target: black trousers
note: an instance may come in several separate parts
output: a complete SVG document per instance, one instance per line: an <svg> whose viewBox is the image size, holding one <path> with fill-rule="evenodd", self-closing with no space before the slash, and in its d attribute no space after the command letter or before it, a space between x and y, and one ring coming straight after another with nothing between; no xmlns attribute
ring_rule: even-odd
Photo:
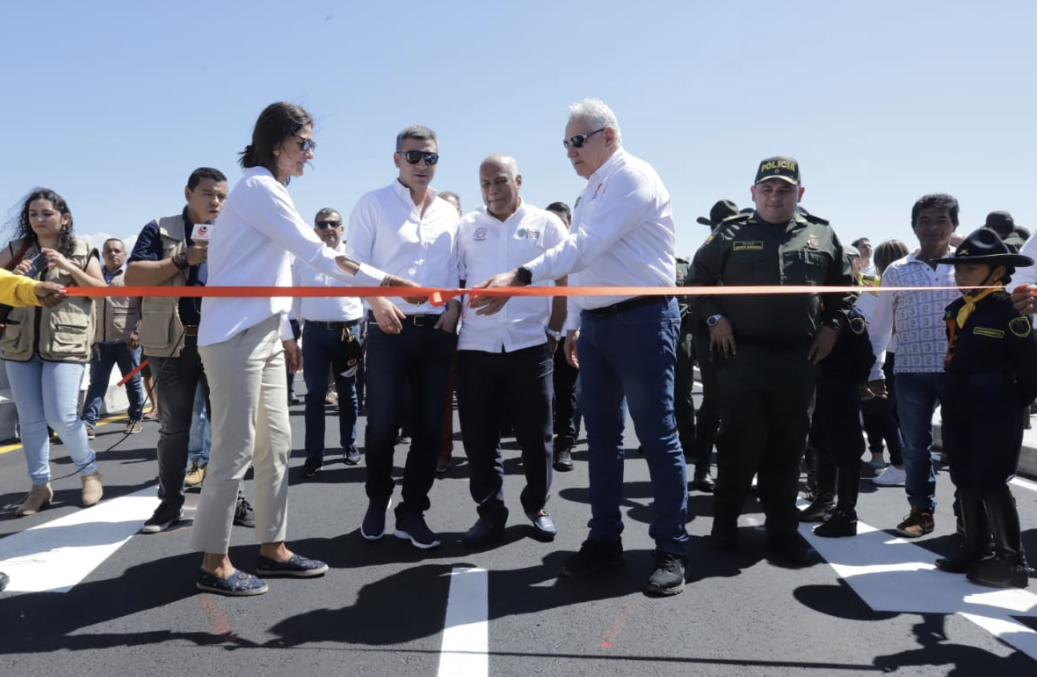
<svg viewBox="0 0 1037 677"><path fill-rule="evenodd" d="M554 369L553 376L554 398L554 418L555 448L560 449L570 449L576 444L576 432L574 423L576 407L576 383L579 376L579 370L569 364L565 357L563 347L560 343L554 354Z"/></svg>
<svg viewBox="0 0 1037 677"><path fill-rule="evenodd" d="M525 513L536 513L544 507L548 499L552 475L553 448L552 439L553 369L554 359L546 344L508 353L492 353L460 349L457 354L457 400L463 443L470 469L470 491L480 517L500 523L508 517L503 494L504 467L500 446L500 422L504 413L508 412L521 451L526 484L520 498Z"/></svg>
<svg viewBox="0 0 1037 677"><path fill-rule="evenodd" d="M700 478L708 474L710 460L716 440L720 422L719 385L717 373L718 368L710 349L710 339L708 329L703 322L695 326L693 346L695 359L698 365L702 381L702 398L697 416L692 453L695 465L695 477Z"/></svg>
<svg viewBox="0 0 1037 677"><path fill-rule="evenodd" d="M736 354L720 364L718 372L720 391L720 429L718 435L718 471L714 495L715 521L732 525L740 514L754 474L758 475L758 492L766 517L768 536L789 536L798 530L798 512L796 506L800 469L810 425L817 369L806 358L807 348L774 348L739 342Z"/></svg>

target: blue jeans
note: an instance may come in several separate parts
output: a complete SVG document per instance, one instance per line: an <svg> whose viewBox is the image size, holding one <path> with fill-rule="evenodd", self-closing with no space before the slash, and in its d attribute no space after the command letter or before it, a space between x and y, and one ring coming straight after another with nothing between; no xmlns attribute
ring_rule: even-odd
<svg viewBox="0 0 1037 677"><path fill-rule="evenodd" d="M191 424L189 432L188 451L188 461L198 461L199 467L206 467L209 461L212 442L212 430L204 390L199 383L195 393Z"/></svg>
<svg viewBox="0 0 1037 677"><path fill-rule="evenodd" d="M325 450L326 414L325 410L329 372L333 369L336 388L339 398L339 438L341 447L346 450L355 444L358 403L355 389L356 371L347 376L342 373L348 371L340 357L345 348L342 329L328 329L308 322L303 325L302 349L306 390L305 401L305 449L308 466L318 467L322 464ZM358 324L346 330L353 335L356 341L360 341L360 329Z"/></svg>
<svg viewBox="0 0 1037 677"><path fill-rule="evenodd" d="M93 345L90 366L90 384L85 397L82 418L90 427L95 427L100 411L103 399L109 384L112 367L117 364L123 377L137 368L141 362L142 348L132 350L123 342L121 343L97 343ZM127 413L130 420L141 421L144 398L141 377L138 371L126 384L129 407Z"/></svg>
<svg viewBox="0 0 1037 677"><path fill-rule="evenodd" d="M894 376L897 395L896 405L903 442L902 455L906 473L905 488L910 505L931 512L935 509L935 498L936 480L931 455L933 437L932 417L938 402L938 380L941 373L899 373Z"/></svg>
<svg viewBox="0 0 1037 677"><path fill-rule="evenodd" d="M623 435L625 420L622 403L624 395L649 467L656 514L648 532L660 550L684 556L689 538L686 531L687 493L685 460L678 439L674 414L674 375L680 318L676 300L657 302L604 315L583 311L577 349L582 389L580 404L586 421L589 451L590 498L592 517L589 523L591 540L618 540L623 529L620 506L622 500L624 460Z"/></svg>
<svg viewBox="0 0 1037 677"><path fill-rule="evenodd" d="M18 414L23 448L26 457L29 476L34 486L50 482L48 424L58 433L79 473L84 476L96 472L95 453L88 443L85 425L77 414L78 394L85 367L83 363L49 362L34 356L29 362L4 361Z"/></svg>

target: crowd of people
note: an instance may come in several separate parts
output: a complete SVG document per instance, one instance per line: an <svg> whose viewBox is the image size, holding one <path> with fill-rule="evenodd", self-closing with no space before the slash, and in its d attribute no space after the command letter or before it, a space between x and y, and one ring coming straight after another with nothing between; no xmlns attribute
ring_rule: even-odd
<svg viewBox="0 0 1037 677"><path fill-rule="evenodd" d="M493 153L477 168L483 207L464 213L458 195L433 189L440 144L432 129L415 124L396 135L391 182L362 196L347 217L331 206L317 212L312 227L299 215L287 190L316 152L313 118L300 106L275 102L262 111L239 161L244 174L232 189L218 169L199 167L188 177L183 211L145 224L129 257L120 239L107 240L100 256L72 231L72 211L58 194L42 188L26 197L13 239L0 254L0 301L11 304L0 346L18 411L31 489L15 513L28 516L50 505L49 426L62 438L82 478L84 508L104 494L91 441L114 364L128 377L128 434L140 433L146 399L137 370L145 356L161 399L158 450L159 504L140 532L157 534L182 520L186 486L202 486L190 546L203 554L197 588L225 595L262 595L271 576L322 576L329 567L287 547L288 460L293 446L288 410L294 374L305 365L305 478L323 469L329 388L337 395L339 444L347 464L365 463L368 506L359 531L370 542L386 537L397 483L391 534L425 550L441 545L426 519L434 477L451 466L454 394L476 519L461 541L487 547L502 537L508 518L500 437L513 434L521 450L525 486L518 498L533 537L550 542L559 530L547 509L554 472L570 471L580 415L587 432L590 512L588 538L561 566L564 577L587 577L622 564L624 428L629 415L649 470L654 510L649 532L658 550L645 592L669 596L684 590L689 490L713 493L712 543L723 552L740 548L738 520L755 481L772 555L792 565L809 565L816 554L799 535L799 522L816 522L819 537L853 537L857 531L857 495L867 452L879 485L905 485L910 511L895 531L916 538L936 529L931 419L938 403L945 411L944 446L955 488L961 552L936 564L987 586L1026 587L1029 573L1008 481L1014 475L1037 384L1037 342L1029 322L1037 294L1036 239L1024 237L1007 212L993 212L984 227L956 242L959 203L948 194L922 196L911 211L917 250L897 241L843 245L828 221L803 209L800 164L791 157L768 157L758 165L748 210L722 199L699 221L711 230L691 261L675 257L675 225L667 189L651 165L625 151L618 120L603 101L588 98L571 106L562 142L573 168L588 183L571 209L561 201L542 209L524 201L517 158ZM119 297L117 288L98 302L63 292L70 286L140 286L338 287L342 294L319 298ZM234 524L253 528L260 547L254 575L235 566L227 552ZM674 288L671 295L556 296L553 288L565 286ZM414 288L471 289L474 293L436 305ZM397 296L350 296L350 287L393 287ZM822 294L776 293L774 288L805 285L837 288ZM807 458L807 508L796 508L803 457ZM407 440L402 480L393 479L395 447ZM768 293L713 294L717 287L771 287ZM700 371L704 397L696 413L692 397L694 366ZM78 386L89 363L91 384L80 412ZM496 288L539 287L528 295L497 294ZM242 489L252 467L254 509ZM361 408L367 413L363 439L356 432Z"/></svg>

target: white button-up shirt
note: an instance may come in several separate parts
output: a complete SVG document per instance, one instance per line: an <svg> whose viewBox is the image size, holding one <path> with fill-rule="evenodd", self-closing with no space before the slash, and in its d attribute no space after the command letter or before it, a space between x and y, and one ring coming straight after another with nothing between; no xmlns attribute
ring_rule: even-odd
<svg viewBox="0 0 1037 677"><path fill-rule="evenodd" d="M485 207L464 216L460 223L457 248L460 278L476 284L503 270L513 270L566 240L567 230L556 215L523 202L512 216L503 221L489 214ZM458 344L458 350L476 350L494 353L509 352L544 344L546 340L545 331L552 311L552 297L514 297L498 313L490 316L467 312L466 302ZM554 286L554 281L545 281L541 286Z"/></svg>
<svg viewBox="0 0 1037 677"><path fill-rule="evenodd" d="M1012 277L1012 282L1006 287L1013 290L1016 286L1037 284L1037 265L1030 265L1032 266L1018 267ZM1037 260L1037 234L1029 238L1020 249L1019 253L1023 255Z"/></svg>
<svg viewBox="0 0 1037 677"><path fill-rule="evenodd" d="M423 216L411 197L409 189L396 180L390 185L362 196L350 215L346 251L352 258L402 278L408 279L423 287L454 288L459 286L455 244L459 218L456 208L448 202L437 198L438 192L429 188L431 200ZM415 306L398 297L390 297L391 301L405 314L441 314L444 308L425 303Z"/></svg>
<svg viewBox="0 0 1037 677"><path fill-rule="evenodd" d="M570 235L563 243L524 266L532 272L532 281L556 279L574 272L580 273L578 279L570 277L569 286L675 286L676 271L675 254L675 230L669 194L655 170L648 164L619 148L591 177L576 203ZM566 328L578 328L579 311L607 306L628 299L631 295L618 296L571 297Z"/></svg>
<svg viewBox="0 0 1037 677"><path fill-rule="evenodd" d="M297 212L286 188L264 167L246 169L243 177L230 192L223 208L214 225L208 250L208 286L291 286L290 253L296 257L296 265L309 265L352 286L378 286L386 274L365 264L354 277L343 271L336 262L337 253L320 240ZM213 298L204 300L197 344L203 346L225 341L275 315L281 315L282 339L293 338L287 318L293 300L288 297L254 298Z"/></svg>
<svg viewBox="0 0 1037 677"><path fill-rule="evenodd" d="M363 305L359 298L347 296L338 296L325 298L295 298L293 304L293 317L306 321L335 322L344 322L360 319L363 315ZM347 286L339 279L321 272L307 265L296 263L292 265L293 286L302 287L342 287ZM334 251L339 254L345 254L345 245L341 241Z"/></svg>
<svg viewBox="0 0 1037 677"><path fill-rule="evenodd" d="M944 316L945 307L960 296L957 289L927 291L879 292L869 322L869 336L876 359L869 379L876 380L883 378L881 369L894 325L897 339L894 373L941 373L948 346ZM892 263L883 273L881 287L955 287L954 266L949 264L938 264L935 270L927 263L911 254Z"/></svg>

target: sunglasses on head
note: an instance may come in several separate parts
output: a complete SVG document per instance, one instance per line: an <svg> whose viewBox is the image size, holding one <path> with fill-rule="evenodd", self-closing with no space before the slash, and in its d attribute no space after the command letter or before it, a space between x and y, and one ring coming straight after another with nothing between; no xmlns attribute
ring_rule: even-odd
<svg viewBox="0 0 1037 677"><path fill-rule="evenodd" d="M316 225L318 229L336 228L342 225L342 221L328 220L324 220L320 221L316 221Z"/></svg>
<svg viewBox="0 0 1037 677"><path fill-rule="evenodd" d="M431 166L437 164L439 157L437 152L427 152L415 150L410 150L408 151L398 151L401 157L409 164L415 165L416 164L423 159L426 165Z"/></svg>
<svg viewBox="0 0 1037 677"><path fill-rule="evenodd" d="M578 148L582 148L590 137L603 131L606 128L601 128L586 134L578 134L571 137L570 139L562 141L564 147L567 151L570 147Z"/></svg>
<svg viewBox="0 0 1037 677"><path fill-rule="evenodd" d="M296 142L301 150L305 152L316 149L316 142L309 138L297 137L302 140L297 140Z"/></svg>

